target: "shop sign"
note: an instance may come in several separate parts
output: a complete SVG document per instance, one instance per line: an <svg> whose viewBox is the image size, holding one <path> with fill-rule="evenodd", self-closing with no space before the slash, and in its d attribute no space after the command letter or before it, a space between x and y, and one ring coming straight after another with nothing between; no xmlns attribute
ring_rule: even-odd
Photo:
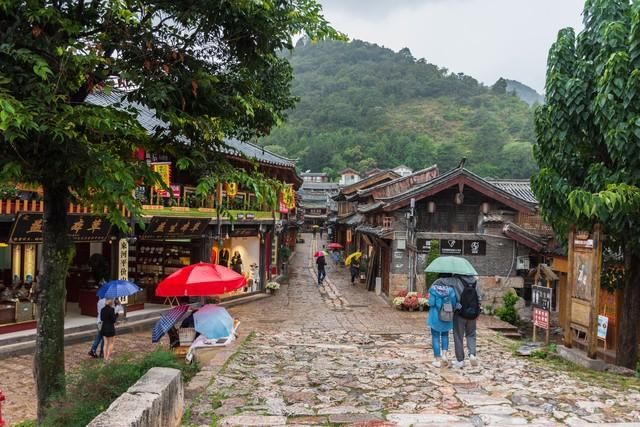
<svg viewBox="0 0 640 427"><path fill-rule="evenodd" d="M608 317L602 315L598 315L598 321L597 334L598 338L605 340L606 340L609 320Z"/></svg>
<svg viewBox="0 0 640 427"><path fill-rule="evenodd" d="M101 216L88 214L69 214L67 217L67 228L69 237L75 242L101 242L107 239L111 229L111 223L105 218ZM17 214L10 236L10 243L16 244L29 243L41 243L43 239L42 235L43 229L43 213L35 213L21 212Z"/></svg>
<svg viewBox="0 0 640 427"><path fill-rule="evenodd" d="M464 254L474 256L482 256L486 255L486 241L482 240L464 240Z"/></svg>
<svg viewBox="0 0 640 427"><path fill-rule="evenodd" d="M190 237L200 238L205 232L210 220L207 218L203 219L193 218L165 217L160 217L154 216L145 231L142 237L145 239L181 238Z"/></svg>
<svg viewBox="0 0 640 427"><path fill-rule="evenodd" d="M543 310L551 310L552 288L545 287L539 286L532 286L532 303L533 307L539 308Z"/></svg>
<svg viewBox="0 0 640 427"><path fill-rule="evenodd" d="M441 255L462 255L463 251L463 240L451 239L440 239L440 251Z"/></svg>
<svg viewBox="0 0 640 427"><path fill-rule="evenodd" d="M533 312L533 320L534 326L544 329L549 329L549 311L534 307Z"/></svg>
<svg viewBox="0 0 640 427"><path fill-rule="evenodd" d="M118 279L128 281L129 277L128 275L129 269L129 244L127 238L121 238L118 243ZM128 297L124 296L119 298L121 304L128 304Z"/></svg>
<svg viewBox="0 0 640 427"><path fill-rule="evenodd" d="M160 162L156 163L151 163L153 171L157 173L160 177L162 182L168 187L170 186L171 176L171 162ZM160 185L155 185L154 189L160 197L169 197L169 193Z"/></svg>
<svg viewBox="0 0 640 427"><path fill-rule="evenodd" d="M180 198L181 196L181 188L179 184L171 184L170 187L172 191L172 196L175 198Z"/></svg>
<svg viewBox="0 0 640 427"><path fill-rule="evenodd" d="M429 239L422 239L418 238L417 241L417 252L420 253L428 253L430 249L431 244L431 240Z"/></svg>
<svg viewBox="0 0 640 427"><path fill-rule="evenodd" d="M254 237L258 236L259 232L257 227L253 228L243 228L235 227L229 234L230 237Z"/></svg>

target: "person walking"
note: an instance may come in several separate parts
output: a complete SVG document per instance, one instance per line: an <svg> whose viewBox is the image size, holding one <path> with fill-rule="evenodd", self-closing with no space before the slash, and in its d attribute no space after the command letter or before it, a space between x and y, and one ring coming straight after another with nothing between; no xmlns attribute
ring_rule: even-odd
<svg viewBox="0 0 640 427"><path fill-rule="evenodd" d="M313 239L317 238L316 237L316 235L317 227L315 226L312 227L312 231Z"/></svg>
<svg viewBox="0 0 640 427"><path fill-rule="evenodd" d="M474 276L458 276L455 285L455 290L458 302L454 316L453 330L455 351L456 360L452 364L453 367L458 369L464 367L465 362L464 339L466 336L466 339L469 361L472 366L477 366L478 362L476 350L476 320L481 313L480 296L477 289L477 282Z"/></svg>
<svg viewBox="0 0 640 427"><path fill-rule="evenodd" d="M359 278L360 270L360 261L359 259L354 257L351 261L350 266L351 280L351 284L355 286L355 280L358 276Z"/></svg>
<svg viewBox="0 0 640 427"><path fill-rule="evenodd" d="M318 281L318 285L321 285L326 277L326 270L325 272L326 261L324 256L318 256L316 260L317 267Z"/></svg>
<svg viewBox="0 0 640 427"><path fill-rule="evenodd" d="M449 278L438 278L432 285L429 290L429 306L430 308L427 319L427 325L431 328L432 346L435 359L431 364L437 368L446 367L448 364L449 332L453 327L453 312L457 302L456 293L450 282Z"/></svg>
<svg viewBox="0 0 640 427"><path fill-rule="evenodd" d="M319 230L319 234L321 241L323 237L324 227L325 226L320 226Z"/></svg>
<svg viewBox="0 0 640 427"><path fill-rule="evenodd" d="M117 316L113 307L114 303L114 299L107 299L100 313L100 318L102 322L101 333L104 338L104 360L107 361L111 359L115 341L115 325L117 318Z"/></svg>
<svg viewBox="0 0 640 427"><path fill-rule="evenodd" d="M102 323L101 318L101 311L105 304L107 299L101 298L97 302L97 332L89 353L88 353L91 357L96 358L100 357L101 359L104 355L104 341L103 336L101 332ZM99 355L96 352L100 346Z"/></svg>

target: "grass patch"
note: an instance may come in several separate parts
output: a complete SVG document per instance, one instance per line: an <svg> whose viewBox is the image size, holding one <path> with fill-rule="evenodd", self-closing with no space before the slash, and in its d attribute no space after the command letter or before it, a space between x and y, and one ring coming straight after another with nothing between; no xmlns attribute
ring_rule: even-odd
<svg viewBox="0 0 640 427"><path fill-rule="evenodd" d="M67 374L67 390L66 395L55 398L44 420L40 425L55 427L79 427L87 425L92 419L105 410L118 397L122 394L152 367L165 367L178 369L182 372L184 381L188 381L194 376L198 369L196 365L187 365L178 360L174 354L164 349L157 349L141 358L134 359L128 355L123 356L107 363L97 363L90 361L80 366L80 368Z"/></svg>

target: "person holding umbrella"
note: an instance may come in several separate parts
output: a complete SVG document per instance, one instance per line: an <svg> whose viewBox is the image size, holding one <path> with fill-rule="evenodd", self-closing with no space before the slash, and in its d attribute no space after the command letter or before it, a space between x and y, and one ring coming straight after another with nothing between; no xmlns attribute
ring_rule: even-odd
<svg viewBox="0 0 640 427"><path fill-rule="evenodd" d="M320 252L316 259L317 268L318 280L318 285L322 285L323 282L326 277L326 273L325 269L326 265L326 261L324 256L324 252Z"/></svg>
<svg viewBox="0 0 640 427"><path fill-rule="evenodd" d="M350 264L351 282L352 285L355 285L355 280L358 276L359 278L360 270L360 261L359 257L355 257L351 260Z"/></svg>
<svg viewBox="0 0 640 427"><path fill-rule="evenodd" d="M102 323L101 320L101 312L104 307L106 302L106 298L99 298L97 305L97 333L93 343L90 350L88 354L93 358L104 357L104 339L101 332ZM99 349L97 348L100 347L99 355L95 352Z"/></svg>

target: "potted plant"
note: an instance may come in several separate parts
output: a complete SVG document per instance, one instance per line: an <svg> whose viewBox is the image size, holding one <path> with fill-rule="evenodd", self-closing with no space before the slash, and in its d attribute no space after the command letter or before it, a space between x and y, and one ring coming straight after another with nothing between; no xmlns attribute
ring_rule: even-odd
<svg viewBox="0 0 640 427"><path fill-rule="evenodd" d="M403 304L405 299L406 298L398 296L396 297L395 297L392 303L395 308L399 310L402 310L404 306Z"/></svg>
<svg viewBox="0 0 640 427"><path fill-rule="evenodd" d="M418 298L416 293L414 292L410 292L404 299L403 305L405 306L408 311L415 311L418 307Z"/></svg>
<svg viewBox="0 0 640 427"><path fill-rule="evenodd" d="M275 294L280 287L280 284L276 282L269 282L266 284L266 288L267 292L271 294Z"/></svg>

